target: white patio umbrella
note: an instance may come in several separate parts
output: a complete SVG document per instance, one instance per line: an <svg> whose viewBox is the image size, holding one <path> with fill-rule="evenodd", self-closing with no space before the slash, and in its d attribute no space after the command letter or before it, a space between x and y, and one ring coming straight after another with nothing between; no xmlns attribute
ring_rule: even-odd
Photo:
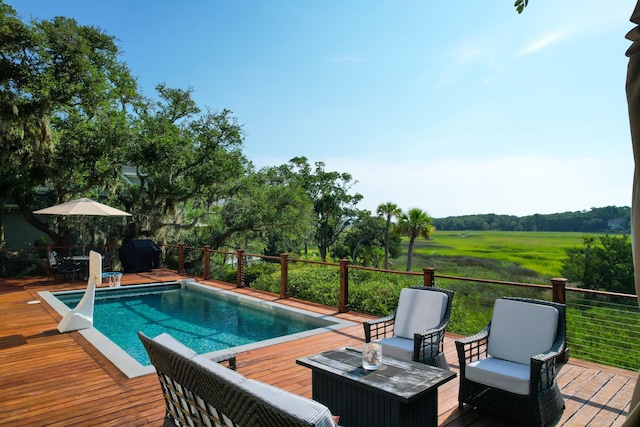
<svg viewBox="0 0 640 427"><path fill-rule="evenodd" d="M64 215L91 216L131 216L130 213L114 208L87 198L81 198L35 211L32 213L37 214ZM82 230L83 253L84 255L84 234Z"/></svg>
<svg viewBox="0 0 640 427"><path fill-rule="evenodd" d="M32 213L37 214L68 215L78 215L109 216L131 216L131 214L126 212L109 206L92 200L87 198L81 198L35 211Z"/></svg>

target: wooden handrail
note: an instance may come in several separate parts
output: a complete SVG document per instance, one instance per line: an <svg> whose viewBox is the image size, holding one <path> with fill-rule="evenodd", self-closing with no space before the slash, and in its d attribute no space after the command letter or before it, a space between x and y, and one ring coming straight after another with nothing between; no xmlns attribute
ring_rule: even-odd
<svg viewBox="0 0 640 427"><path fill-rule="evenodd" d="M568 280L563 278L550 278L551 286L544 284L526 283L437 274L435 268L430 267L424 268L422 272L390 270L363 266L350 265L348 260L344 259L337 263L291 258L289 254L284 253L277 256L246 253L242 248L235 251L214 250L207 247L194 249L204 251L204 278L210 278L210 265L208 261L211 254L228 254L237 256L238 264L236 286L240 288L246 286L244 270L246 264L245 259L249 257L272 260L278 260L280 264L280 298L284 299L289 298L288 267L290 263L295 262L337 267L340 271L340 290L338 311L343 312L349 311L349 294L348 283L349 269L364 270L384 273L417 276L423 276L423 286L435 286L435 278L442 279L522 287L548 290L552 290L552 301L566 304L566 291L620 298L637 299L637 295L586 289L571 287L567 287ZM178 247L178 270L179 274L184 274L184 251L186 247L182 244L176 245L163 245L169 247Z"/></svg>

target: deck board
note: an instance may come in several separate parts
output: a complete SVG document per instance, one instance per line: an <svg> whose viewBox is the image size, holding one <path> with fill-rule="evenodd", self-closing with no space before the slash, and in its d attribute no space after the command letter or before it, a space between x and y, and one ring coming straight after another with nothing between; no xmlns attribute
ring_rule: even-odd
<svg viewBox="0 0 640 427"><path fill-rule="evenodd" d="M0 280L0 418L3 426L124 426L161 425L164 414L164 404L156 376L152 374L129 380L77 332L58 334L56 328L61 317L44 302L28 304L38 299L39 290L58 290L84 287L83 283L67 284L35 278L27 280ZM338 314L335 308L286 299L281 303L356 322L356 326L241 353L237 359L238 371L247 377L266 382L307 397L311 397L311 371L294 363L297 358L344 345L360 345L364 338L361 322L372 317L354 313ZM585 426L620 425L624 423L637 373L572 359L559 369L558 382L567 407L555 426ZM452 427L483 426L513 426L509 421L466 405L458 409L458 378L440 387L438 402L438 425ZM174 280L184 277L167 270L157 270L151 273L123 275L122 285ZM445 353L452 370L458 370L454 341L459 335L447 334ZM279 296L250 289L237 289L230 285L214 284L237 292L273 301Z"/></svg>

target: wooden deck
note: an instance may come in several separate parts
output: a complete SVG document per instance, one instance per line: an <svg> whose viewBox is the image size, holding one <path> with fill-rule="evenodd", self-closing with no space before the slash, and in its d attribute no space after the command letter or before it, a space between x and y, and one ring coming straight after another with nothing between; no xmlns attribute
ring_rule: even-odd
<svg viewBox="0 0 640 427"><path fill-rule="evenodd" d="M38 302L37 291L82 288L85 283L59 284L39 278L30 280L0 280L0 421L2 426L124 426L161 425L164 414L164 405L155 373L129 380L78 333L59 334L56 329L61 317L44 302ZM561 367L558 381L567 406L556 426L620 426L625 420L637 373L571 359L569 363ZM311 397L311 371L294 363L297 358L344 345L360 345L364 339L362 326L358 326L238 354L238 371L248 377L266 382L307 397ZM511 422L465 405L460 411L457 400L458 379L439 388L439 426L512 426ZM170 271L155 271L147 274L128 274L123 277L123 284L159 282L184 278ZM337 314L336 309L287 299L282 303L340 317L359 323L368 317L357 313ZM458 369L454 343L455 335L447 333L446 356L453 370ZM277 296L248 289L236 291L276 301ZM211 282L205 282L216 286L229 287Z"/></svg>

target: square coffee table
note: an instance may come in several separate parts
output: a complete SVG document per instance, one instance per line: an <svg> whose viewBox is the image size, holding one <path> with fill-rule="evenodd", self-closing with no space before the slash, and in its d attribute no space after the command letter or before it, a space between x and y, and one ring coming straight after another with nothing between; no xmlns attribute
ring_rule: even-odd
<svg viewBox="0 0 640 427"><path fill-rule="evenodd" d="M383 365L375 371L369 371L361 368L361 353L359 349L348 347L344 347L298 359L297 364L310 368L312 372L312 398L328 407L334 415L340 416L340 424L352 427L396 426L400 427L427 426L437 427L437 388L456 377L456 373L416 362L405 361L383 356Z"/></svg>

